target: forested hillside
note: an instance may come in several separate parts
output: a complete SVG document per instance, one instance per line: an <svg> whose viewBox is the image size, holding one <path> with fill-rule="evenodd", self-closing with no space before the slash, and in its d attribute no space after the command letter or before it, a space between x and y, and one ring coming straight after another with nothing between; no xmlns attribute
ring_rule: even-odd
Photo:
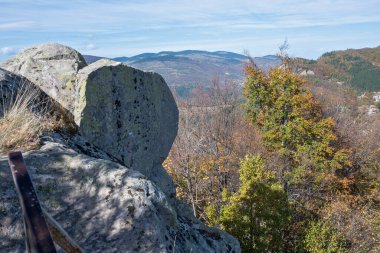
<svg viewBox="0 0 380 253"><path fill-rule="evenodd" d="M192 97L186 100L177 98L180 110L179 133L165 165L177 185L177 196L191 205L195 215L209 224L224 229L239 239L243 252L308 252L313 253L336 252L380 252L379 192L380 142L380 117L376 115L371 117L358 111L357 95L351 87L322 82L316 85L304 80L289 67L276 68L266 73L252 65L245 67L244 98L237 87L229 83L214 81L210 90L195 89Z"/></svg>
<svg viewBox="0 0 380 253"><path fill-rule="evenodd" d="M314 81L323 80L331 80L339 82L343 82L351 86L356 90L360 92L369 91L380 91L380 46L375 48L352 49L341 51L335 51L326 53L316 60L296 59L295 64L298 67L299 71L306 70L312 70L316 75L309 78Z"/></svg>

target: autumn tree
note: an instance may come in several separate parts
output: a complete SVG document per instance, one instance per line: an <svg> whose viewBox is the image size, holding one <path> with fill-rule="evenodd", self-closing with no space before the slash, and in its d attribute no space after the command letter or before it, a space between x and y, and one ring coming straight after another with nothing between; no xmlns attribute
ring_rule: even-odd
<svg viewBox="0 0 380 253"><path fill-rule="evenodd" d="M268 149L278 153L284 158L286 165L280 175L285 185L292 183L296 183L310 172L332 173L350 166L349 154L349 150L340 148L337 144L338 140L334 130L334 121L330 118L323 118L320 106L309 90L304 87L304 80L287 68L278 68L272 69L267 76L260 70L249 65L246 69L246 80L244 88L244 93L247 98L246 108L249 118L254 124L260 128L263 134L263 140Z"/></svg>
<svg viewBox="0 0 380 253"><path fill-rule="evenodd" d="M259 141L256 137L256 132L244 121L244 113L241 107L241 94L237 85L230 82L223 82L215 78L207 88L198 88L193 91L192 96L185 100L176 99L180 110L179 129L178 134L165 165L177 185L177 196L191 205L195 215L209 224L213 224L212 219L207 213L206 209L214 209L219 214L222 198L222 192L226 188L232 191L238 190L238 169L240 160L247 153L253 151Z"/></svg>
<svg viewBox="0 0 380 253"><path fill-rule="evenodd" d="M340 176L352 166L349 158L350 150L343 148L338 137L335 132L335 124L332 118L324 118L320 105L311 92L307 89L303 80L289 68L283 67L271 69L268 74L252 66L246 66L246 79L244 89L244 94L247 98L246 107L248 118L262 133L264 143L268 150L279 156L281 161L277 169L276 174L287 194L293 208L292 227L289 232L292 247L302 243L303 232L302 228L305 220L313 218L329 199L333 197L336 192L342 190L343 185Z"/></svg>

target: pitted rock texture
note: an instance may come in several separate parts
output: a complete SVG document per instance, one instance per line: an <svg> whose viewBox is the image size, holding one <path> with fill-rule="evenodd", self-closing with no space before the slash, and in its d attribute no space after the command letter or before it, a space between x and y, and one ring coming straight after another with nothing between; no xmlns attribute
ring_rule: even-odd
<svg viewBox="0 0 380 253"><path fill-rule="evenodd" d="M73 108L75 95L75 81L76 75L79 70L87 65L82 55L72 48L59 44L42 44L25 50L13 58L0 65L0 67L17 74L22 75L38 86L51 97L60 103L65 108L72 112Z"/></svg>
<svg viewBox="0 0 380 253"><path fill-rule="evenodd" d="M77 243L87 252L169 252L187 252L240 252L239 245L236 239L226 233L207 227L192 217L188 216L186 210L181 208L170 205L164 193L139 172L128 169L117 163L108 160L98 159L79 153L67 145L69 141L58 134L54 134L43 138L44 144L41 149L24 154L24 158L33 181L41 204L51 214ZM6 157L0 157L0 252L18 253L25 252L25 244L21 211L17 196L13 185L12 178ZM77 143L77 139L70 142Z"/></svg>
<svg viewBox="0 0 380 253"><path fill-rule="evenodd" d="M171 93L163 78L157 74L144 72L113 61L105 60L96 62L79 71L77 80L80 97L74 113L75 120L80 129L80 133L90 142L122 161L124 165L139 171L150 178L154 171L166 158L177 133L178 125L178 109Z"/></svg>

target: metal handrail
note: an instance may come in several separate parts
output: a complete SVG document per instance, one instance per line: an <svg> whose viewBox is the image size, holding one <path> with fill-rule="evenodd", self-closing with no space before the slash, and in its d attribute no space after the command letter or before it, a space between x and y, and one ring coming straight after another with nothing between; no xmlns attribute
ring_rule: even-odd
<svg viewBox="0 0 380 253"><path fill-rule="evenodd" d="M27 170L23 157L21 152L12 152L8 154L9 159L9 163L16 189L23 212L26 236L26 243L28 252L35 253L56 253L56 250L40 205L30 177Z"/></svg>
<svg viewBox="0 0 380 253"><path fill-rule="evenodd" d="M39 201L30 176L28 172L21 152L17 151L8 153L9 162L15 186L23 212L26 238L26 245L28 253L56 253L56 249L54 245L53 240L64 250L69 253L84 253L84 251L61 227L41 206Z"/></svg>

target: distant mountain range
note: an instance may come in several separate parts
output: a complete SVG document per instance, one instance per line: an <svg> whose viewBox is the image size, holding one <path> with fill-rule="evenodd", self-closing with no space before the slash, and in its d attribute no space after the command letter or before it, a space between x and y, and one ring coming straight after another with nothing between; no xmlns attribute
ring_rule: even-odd
<svg viewBox="0 0 380 253"><path fill-rule="evenodd" d="M141 54L131 57L119 57L113 58L113 60L125 63L131 66L147 71L157 72L164 77L169 86L176 87L202 85L207 87L214 78L218 78L221 80L229 80L242 83L244 79L243 69L247 59L246 55L223 51L212 52L193 50L188 50L179 52L165 51L157 53L147 53ZM280 63L278 56L269 55L267 56L254 58L257 64L260 68L267 69ZM94 56L84 55L88 64L102 58Z"/></svg>
<svg viewBox="0 0 380 253"><path fill-rule="evenodd" d="M178 52L166 51L156 53L147 53L141 54L131 57L117 57L112 59L146 71L157 72L163 76L168 84L173 89L179 94L188 94L189 90L199 85L206 87L211 83L212 79L217 78L222 81L228 80L242 84L244 80L243 66L249 61L245 55L223 51L210 52L206 51L188 50ZM359 92L368 91L380 91L380 46L375 48L351 49L340 51L335 51L326 53L316 60L311 60L300 58L293 59L296 68L299 73L304 73L306 78L315 83L326 81L333 83L344 83L349 85ZM280 60L277 56L271 55L261 57L255 57L254 60L259 67L265 70L280 64ZM88 63L93 62L102 58L97 56L83 55Z"/></svg>

